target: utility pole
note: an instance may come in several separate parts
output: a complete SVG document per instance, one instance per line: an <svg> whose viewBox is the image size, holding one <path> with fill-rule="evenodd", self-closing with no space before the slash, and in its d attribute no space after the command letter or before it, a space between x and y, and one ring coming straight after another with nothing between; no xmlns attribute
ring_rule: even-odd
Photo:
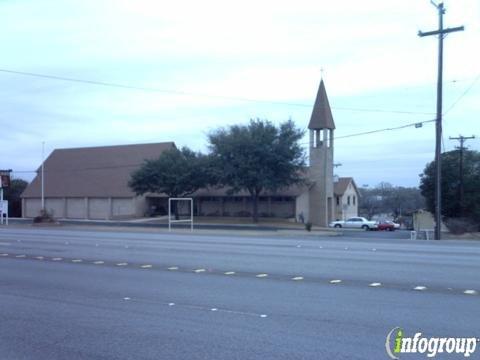
<svg viewBox="0 0 480 360"><path fill-rule="evenodd" d="M464 184L463 165L464 151L465 147L464 145L465 141L470 139L474 139L475 137L474 135L467 137L460 135L457 137L449 137L450 140L457 140L460 142L460 146L456 148L459 149L460 158L459 171L459 204L460 216L463 217L464 213Z"/></svg>
<svg viewBox="0 0 480 360"><path fill-rule="evenodd" d="M418 36L423 37L427 36L438 35L438 66L437 89L436 123L436 135L435 158L435 166L436 170L435 183L435 239L440 240L441 238L441 158L442 126L442 93L443 85L442 81L443 73L443 40L446 34L453 32L464 30L464 26L444 29L443 26L443 16L445 13L444 3L436 4L431 0L431 3L435 6L438 11L439 21L439 29L437 30L426 32L419 31Z"/></svg>

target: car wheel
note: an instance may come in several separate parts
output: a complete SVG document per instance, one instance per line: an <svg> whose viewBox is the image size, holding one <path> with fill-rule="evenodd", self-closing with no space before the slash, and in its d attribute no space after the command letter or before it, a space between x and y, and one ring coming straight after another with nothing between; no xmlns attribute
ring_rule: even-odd
<svg viewBox="0 0 480 360"><path fill-rule="evenodd" d="M343 227L339 224L335 224L334 227L336 228L340 228Z"/></svg>
<svg viewBox="0 0 480 360"><path fill-rule="evenodd" d="M369 229L368 225L363 225L362 228L363 230L368 231Z"/></svg>

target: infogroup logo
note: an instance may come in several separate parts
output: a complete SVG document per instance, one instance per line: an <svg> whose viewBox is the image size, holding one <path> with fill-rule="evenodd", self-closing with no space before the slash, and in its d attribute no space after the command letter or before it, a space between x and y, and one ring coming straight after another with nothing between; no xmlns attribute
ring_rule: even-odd
<svg viewBox="0 0 480 360"><path fill-rule="evenodd" d="M389 357L395 360L400 359L400 354L424 354L426 357L431 358L435 357L439 354L445 353L450 354L463 354L464 357L470 357L475 351L480 339L474 338L476 337L466 338L426 337L422 337L422 333L420 332L415 333L413 337L406 337L403 329L399 327L395 327L388 333L385 344L386 350Z"/></svg>

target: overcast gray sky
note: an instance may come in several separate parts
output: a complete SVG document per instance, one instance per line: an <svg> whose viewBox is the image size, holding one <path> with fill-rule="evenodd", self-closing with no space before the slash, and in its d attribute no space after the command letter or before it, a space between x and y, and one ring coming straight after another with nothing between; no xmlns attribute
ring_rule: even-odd
<svg viewBox="0 0 480 360"><path fill-rule="evenodd" d="M337 128L335 137L429 120L435 118L437 38L418 38L417 32L437 29L437 12L428 0L385 1L381 0L351 1L231 1L95 0L69 1L1 0L0 5L0 43L2 47L0 69L35 73L152 88L165 91L148 91L109 87L32 77L0 71L0 168L11 168L17 171L14 175L30 180L34 174L28 172L40 166L42 141L46 142L46 155L56 148L171 141L198 150L206 150L206 134L216 127L248 122L250 118L265 118L277 123L292 118L299 127L306 129L323 68L326 87ZM476 0L446 1L445 26L465 25L466 31L448 35L445 41L444 96L444 149L451 150L458 143L448 140L449 136L480 134L480 2ZM384 180L397 185L417 186L420 173L434 155L434 124L430 123L418 129L414 127L336 140L335 161L344 164L335 171L341 176L353 176L359 185L373 186ZM467 142L471 149L480 150L480 139ZM248 102L233 98L260 100Z"/></svg>

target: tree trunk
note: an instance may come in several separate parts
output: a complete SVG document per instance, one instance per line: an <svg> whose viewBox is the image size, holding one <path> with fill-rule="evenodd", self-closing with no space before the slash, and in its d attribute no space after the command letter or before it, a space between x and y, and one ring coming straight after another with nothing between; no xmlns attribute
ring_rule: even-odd
<svg viewBox="0 0 480 360"><path fill-rule="evenodd" d="M256 193L252 195L252 198L253 202L252 205L253 205L252 218L254 223L258 223L258 207L259 195Z"/></svg>
<svg viewBox="0 0 480 360"><path fill-rule="evenodd" d="M175 220L179 220L178 203L178 201L172 201L172 212L173 210Z"/></svg>

